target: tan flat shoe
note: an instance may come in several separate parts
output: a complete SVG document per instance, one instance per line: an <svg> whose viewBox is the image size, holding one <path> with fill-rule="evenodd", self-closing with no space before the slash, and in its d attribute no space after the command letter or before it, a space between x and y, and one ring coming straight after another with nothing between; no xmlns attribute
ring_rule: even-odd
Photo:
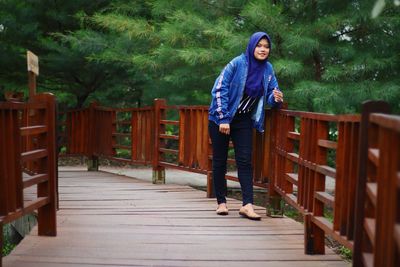
<svg viewBox="0 0 400 267"><path fill-rule="evenodd" d="M255 212L252 206L252 204L248 204L246 205L241 207L239 211L239 214L242 216L252 220L261 220L261 216Z"/></svg>
<svg viewBox="0 0 400 267"><path fill-rule="evenodd" d="M221 203L216 210L217 215L228 215L228 209L225 203Z"/></svg>

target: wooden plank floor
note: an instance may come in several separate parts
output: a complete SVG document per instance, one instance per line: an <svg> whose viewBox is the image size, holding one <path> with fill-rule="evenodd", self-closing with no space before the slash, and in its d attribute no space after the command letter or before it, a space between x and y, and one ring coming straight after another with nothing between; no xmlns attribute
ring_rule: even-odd
<svg viewBox="0 0 400 267"><path fill-rule="evenodd" d="M265 216L265 209L260 207L256 208L263 216L262 221L251 221L238 216L240 201L228 199L229 216L216 216L214 210L216 205L214 199L207 199L204 192L193 189L187 186L173 185L156 185L130 178L102 172L60 171L59 187L60 195L60 209L58 213L58 237L38 237L36 227L17 247L11 254L3 259L4 266L21 267L66 267L77 266L84 267L103 266L271 266L350 266L328 249L326 255L309 256L303 254L303 225L287 218L269 218Z"/></svg>

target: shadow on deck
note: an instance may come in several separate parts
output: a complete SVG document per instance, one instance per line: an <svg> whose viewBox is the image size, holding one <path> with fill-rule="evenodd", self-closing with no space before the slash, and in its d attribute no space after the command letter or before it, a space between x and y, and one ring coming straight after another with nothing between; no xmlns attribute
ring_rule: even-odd
<svg viewBox="0 0 400 267"><path fill-rule="evenodd" d="M293 266L348 266L348 264L326 247L326 255L304 255L304 229L301 224L288 218L270 218L265 216L265 208L257 207L257 211L264 215L261 222L246 220L237 214L242 202L232 199L228 199L230 214L224 217L215 216L215 200L206 198L204 192L196 190L188 186L176 185L157 185L131 178L103 172L69 171L61 171L59 177L60 209L57 214L58 236L54 237L37 236L37 227L25 238L11 254L3 259L4 266L56 267L67 266L222 266Z"/></svg>

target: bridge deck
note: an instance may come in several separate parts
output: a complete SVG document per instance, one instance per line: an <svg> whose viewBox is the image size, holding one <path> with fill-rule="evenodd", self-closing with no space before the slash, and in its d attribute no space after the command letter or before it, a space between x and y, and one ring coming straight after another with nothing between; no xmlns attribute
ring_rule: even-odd
<svg viewBox="0 0 400 267"><path fill-rule="evenodd" d="M116 266L247 266L250 262L251 266L349 266L328 248L326 255L303 255L303 225L288 218L269 218L265 216L265 209L260 207L256 208L263 216L262 221L252 221L239 217L238 212L240 201L229 199L230 215L223 217L214 214L215 200L206 198L205 193L187 186L173 185L156 185L130 178L102 172L63 171L59 173L60 209L58 213L58 237L38 237L36 227L17 247L11 254L3 259L4 266L25 267Z"/></svg>

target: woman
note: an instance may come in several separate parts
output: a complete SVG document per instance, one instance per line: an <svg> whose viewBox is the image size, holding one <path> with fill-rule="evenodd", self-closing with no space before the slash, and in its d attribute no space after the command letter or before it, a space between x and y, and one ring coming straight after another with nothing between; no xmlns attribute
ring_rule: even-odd
<svg viewBox="0 0 400 267"><path fill-rule="evenodd" d="M250 219L260 220L261 216L256 213L253 208L253 198L252 143L252 127L256 128L259 132L263 132L264 110L266 102L271 106L276 106L283 101L283 95L278 86L272 66L268 61L271 48L271 39L265 32L256 32L251 36L245 53L233 59L224 69L216 80L211 93L212 99L209 111L209 129L213 150L213 158L212 162L214 186L218 205L216 212L219 215L228 215L228 210L226 203L226 185L225 176L227 168L227 156L230 137L234 146L237 169L243 197L243 205L240 210L239 214Z"/></svg>

